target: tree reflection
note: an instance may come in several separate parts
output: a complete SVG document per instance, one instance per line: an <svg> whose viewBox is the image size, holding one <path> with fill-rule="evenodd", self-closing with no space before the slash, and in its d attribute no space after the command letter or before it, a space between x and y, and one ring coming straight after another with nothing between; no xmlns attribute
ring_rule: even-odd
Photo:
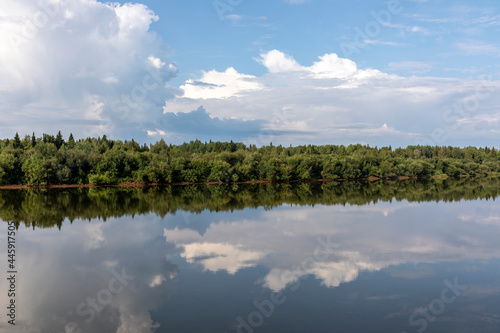
<svg viewBox="0 0 500 333"><path fill-rule="evenodd" d="M495 199L498 195L500 184L500 178L482 178L473 178L430 180L382 181L373 182L362 181L268 184L222 185L201 185L134 188L100 188L16 190L0 190L0 218L5 221L13 221L19 226L23 224L27 227L40 228L61 227L65 218L72 222L76 219L92 220L98 218L104 220L115 217L142 215L153 213L161 217L181 211L199 213L205 210L216 212L263 207L267 209L286 204L303 206L324 205L364 205L381 201L388 202L406 200L410 202L442 201L447 202L464 200Z"/></svg>

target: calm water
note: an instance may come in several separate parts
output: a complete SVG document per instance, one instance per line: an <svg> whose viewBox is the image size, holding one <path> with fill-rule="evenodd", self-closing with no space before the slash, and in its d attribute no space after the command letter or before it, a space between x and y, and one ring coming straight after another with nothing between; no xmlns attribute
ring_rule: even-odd
<svg viewBox="0 0 500 333"><path fill-rule="evenodd" d="M149 189L138 190L0 191L1 219L18 223L17 246L18 251L17 314L16 329L9 325L4 314L0 326L0 332L269 332L500 332L500 208L497 202L498 179L435 182L353 183L341 185L315 184ZM0 251L2 261L7 262L6 243L7 223L2 223ZM6 305L7 281L1 278L0 295Z"/></svg>

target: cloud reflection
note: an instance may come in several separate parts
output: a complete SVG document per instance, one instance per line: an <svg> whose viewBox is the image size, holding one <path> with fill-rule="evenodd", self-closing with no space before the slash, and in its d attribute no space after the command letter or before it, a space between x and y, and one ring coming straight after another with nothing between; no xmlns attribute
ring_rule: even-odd
<svg viewBox="0 0 500 333"><path fill-rule="evenodd" d="M268 211L260 210L252 215L234 212L229 222L224 215L219 221L213 221L203 234L187 229L164 229L164 235L167 241L173 243L182 250L181 256L189 262L201 264L205 270L212 271L224 270L231 275L244 268L260 265L267 267L270 272L261 278L263 286L275 291L281 290L301 277L310 275L321 281L323 286L336 287L343 283L355 280L361 271L377 271L392 265L411 263L432 263L470 259L484 259L500 256L497 240L500 233L492 216L496 216L496 208L488 201L441 204L427 203L417 204L404 202L382 203L360 207L352 206L282 207ZM315 249L318 245L318 238L327 236L341 246L325 260L320 260L311 265L300 267L305 258L312 257ZM475 213L473 223L462 223L473 219L467 217L472 209Z"/></svg>
<svg viewBox="0 0 500 333"><path fill-rule="evenodd" d="M168 215L162 219L152 214L133 218L127 217L90 222L76 221L59 231L55 229L20 229L18 238L22 254L19 258L19 307L22 311L17 323L22 332L30 333L53 332L71 332L68 325L71 321L82 332L151 332L164 330L156 321L169 322L169 317L156 317L173 291L172 281L178 276L179 268L168 259L174 257L189 264L199 265L207 272L225 271L231 281L239 279L236 275L246 269L257 266L266 270L254 270L255 278L264 288L279 291L308 275L318 279L323 286L333 288L356 279L363 272L379 271L390 266L389 273L400 278L409 279L432 276L435 272L418 269L401 268L401 264L437 263L473 259L500 258L498 243L500 231L494 217L499 215L493 201L478 200L447 203L380 202L363 206L330 206L316 205L312 207L286 205L269 210L263 208L214 213L206 211L185 220L182 216ZM112 293L112 299L90 319L89 305L92 299L102 299L116 275L113 270L135 277L120 292ZM340 246L316 253L320 238ZM316 254L323 258L312 263L306 259L315 258ZM0 289L6 290L6 282L1 280ZM4 322L0 327L0 331L9 329ZM2 303L6 302L6 295L2 295Z"/></svg>
<svg viewBox="0 0 500 333"><path fill-rule="evenodd" d="M152 223L124 218L119 221L111 220L105 222L93 221L90 225L86 222L75 222L62 233L56 229L33 230L25 229L19 231L18 241L20 250L19 261L18 307L19 311L16 327L25 333L60 332L93 332L146 333L153 332L160 326L151 319L151 312L158 309L172 293L171 281L178 275L178 268L164 257L175 252L175 248L158 237L162 229L158 223ZM122 284L115 277L124 273L133 279ZM12 329L2 322L0 331ZM2 280L0 288L5 291L5 284Z"/></svg>

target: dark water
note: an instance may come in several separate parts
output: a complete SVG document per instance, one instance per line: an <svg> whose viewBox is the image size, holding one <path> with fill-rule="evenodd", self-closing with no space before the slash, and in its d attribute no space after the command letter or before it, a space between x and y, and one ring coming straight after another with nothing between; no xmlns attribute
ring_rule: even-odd
<svg viewBox="0 0 500 333"><path fill-rule="evenodd" d="M18 276L16 326L8 325L5 314L0 322L0 332L357 332L500 332L500 208L496 200L500 180L483 178L452 181L275 185L146 189L136 190L0 191L0 219L15 222L19 229L16 236ZM0 259L6 263L7 223L1 223ZM7 303L7 281L2 277L0 287L3 309Z"/></svg>

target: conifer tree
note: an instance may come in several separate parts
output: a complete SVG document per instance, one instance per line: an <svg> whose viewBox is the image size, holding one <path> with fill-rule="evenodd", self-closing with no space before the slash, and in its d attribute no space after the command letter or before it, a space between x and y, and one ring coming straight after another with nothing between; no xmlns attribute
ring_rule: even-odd
<svg viewBox="0 0 500 333"><path fill-rule="evenodd" d="M64 143L63 137L62 136L61 131L59 131L55 139L55 142L54 142L58 150L59 149L61 148L61 147Z"/></svg>
<svg viewBox="0 0 500 333"><path fill-rule="evenodd" d="M70 135L68 139L68 145L70 149L71 149L75 147L75 141L72 133L70 133Z"/></svg>
<svg viewBox="0 0 500 333"><path fill-rule="evenodd" d="M20 148L21 144L20 138L18 132L16 132L13 143L13 147L16 149Z"/></svg>

